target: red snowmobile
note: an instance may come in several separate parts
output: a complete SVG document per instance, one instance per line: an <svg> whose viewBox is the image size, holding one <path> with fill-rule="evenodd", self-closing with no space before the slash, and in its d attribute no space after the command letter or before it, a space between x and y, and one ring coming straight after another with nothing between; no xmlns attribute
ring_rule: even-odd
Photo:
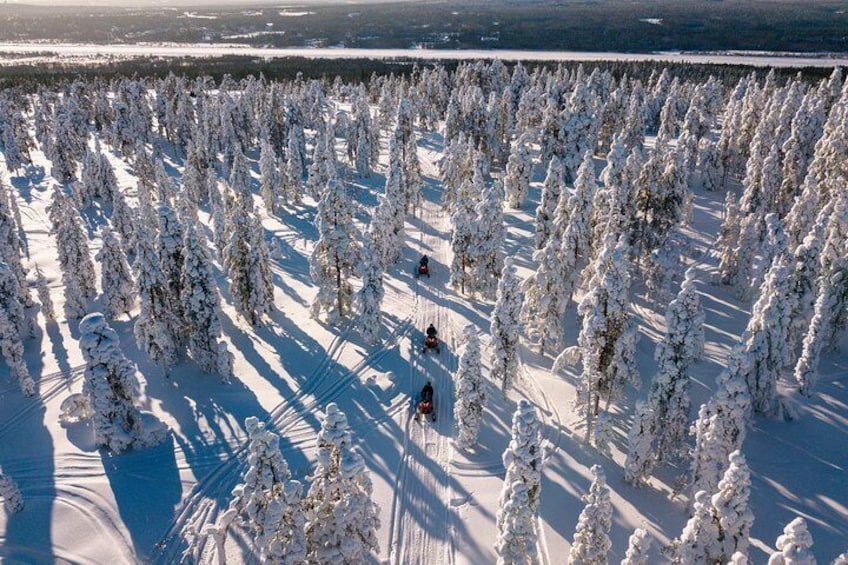
<svg viewBox="0 0 848 565"><path fill-rule="evenodd" d="M422 417L430 417L431 421L436 421L436 412L435 412L433 388L429 381L428 381L421 391L417 405L416 420L420 421Z"/></svg>
<svg viewBox="0 0 848 565"><path fill-rule="evenodd" d="M415 273L416 278L427 275L428 279L430 277L429 264L429 259L425 254L420 260Z"/></svg>
<svg viewBox="0 0 848 565"><path fill-rule="evenodd" d="M428 328L426 332L426 336L424 340L423 353L427 353L428 350L434 350L438 355L441 350L441 345L437 335L437 332L432 323Z"/></svg>

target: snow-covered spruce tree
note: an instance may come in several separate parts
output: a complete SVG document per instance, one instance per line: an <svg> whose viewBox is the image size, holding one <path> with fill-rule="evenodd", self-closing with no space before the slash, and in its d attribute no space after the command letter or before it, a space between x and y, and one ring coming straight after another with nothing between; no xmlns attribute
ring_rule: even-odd
<svg viewBox="0 0 848 565"><path fill-rule="evenodd" d="M101 284L104 300L105 315L114 320L122 314L129 315L135 304L135 286L127 260L117 239L109 227L105 226L101 231L103 246L95 257L101 264Z"/></svg>
<svg viewBox="0 0 848 565"><path fill-rule="evenodd" d="M126 255L135 253L136 243L136 219L134 213L127 203L123 193L116 191L113 198L113 206L110 221L115 230L120 234L122 247Z"/></svg>
<svg viewBox="0 0 848 565"><path fill-rule="evenodd" d="M497 512L498 530L498 538L494 548L498 554L497 565L535 565L538 561L537 538L535 523L536 518L535 513L530 507L528 492L528 486L519 479L505 486L501 496L501 503Z"/></svg>
<svg viewBox="0 0 848 565"><path fill-rule="evenodd" d="M728 464L730 453L740 449L745 438L747 422L751 408L751 399L743 372L744 354L739 348L729 356L727 369L719 376L717 389L709 400L700 407L698 416L689 433L695 436L696 443L692 452L691 471L692 492L696 493L700 491L715 492L720 478Z"/></svg>
<svg viewBox="0 0 848 565"><path fill-rule="evenodd" d="M640 486L651 472L657 457L654 451L653 443L658 432L656 414L649 402L637 401L635 410L628 437L628 450L625 462L625 480L635 486Z"/></svg>
<svg viewBox="0 0 848 565"><path fill-rule="evenodd" d="M681 455L689 420L689 380L688 369L691 363L701 357L704 345L704 314L694 281L695 271L690 268L686 273L685 279L677 296L670 304L665 316L666 332L657 346L654 357L657 362L658 370L652 381L648 401L654 416L653 428L656 434L655 456L659 461Z"/></svg>
<svg viewBox="0 0 848 565"><path fill-rule="evenodd" d="M377 506L372 500L373 486L362 456L351 448L352 439L346 416L335 403L330 403L327 408L318 437L317 467L311 478L311 485L303 503L306 514L307 562L312 563L335 563L347 565L361 564L369 553L378 549L377 531L380 526Z"/></svg>
<svg viewBox="0 0 848 565"><path fill-rule="evenodd" d="M504 506L508 498L508 491L514 481L522 481L527 487L527 494L529 502L530 510L534 515L538 509L540 499L542 458L541 445L541 423L534 407L525 399L521 399L513 415L512 421L511 440L502 457L505 470L505 478L500 500L500 508Z"/></svg>
<svg viewBox="0 0 848 565"><path fill-rule="evenodd" d="M465 346L460 356L458 367L454 376L455 388L455 395L454 416L457 423L457 434L456 443L462 449L469 449L475 444L481 424L486 398L482 371L479 335L476 326L469 325L464 330Z"/></svg>
<svg viewBox="0 0 848 565"><path fill-rule="evenodd" d="M474 187L467 179L460 188L460 195L453 204L453 210L450 220L452 228L451 237L451 246L453 254L450 269L450 284L464 293L473 290L473 281L471 273L475 260L472 249L477 220L474 204L476 199L474 193L479 195L483 190L482 177L474 176ZM479 188L480 192L475 191Z"/></svg>
<svg viewBox="0 0 848 565"><path fill-rule="evenodd" d="M769 558L768 565L816 565L816 561L810 549L813 545L813 540L803 517L797 517L784 527L783 534L778 537L775 545L777 550Z"/></svg>
<svg viewBox="0 0 848 565"><path fill-rule="evenodd" d="M781 259L776 259L769 270L757 300L752 309L752 314L742 338L744 355L746 363L745 372L753 409L764 414L777 415L780 408L777 393L777 382L781 371L788 365L791 358L788 346L790 318L793 306L789 285L789 270Z"/></svg>
<svg viewBox="0 0 848 565"><path fill-rule="evenodd" d="M0 351L9 369L11 376L17 380L22 391L25 396L32 396L35 392L35 384L30 376L25 362L23 356L24 350L18 330L10 320L5 310L0 307Z"/></svg>
<svg viewBox="0 0 848 565"><path fill-rule="evenodd" d="M284 181L283 192L286 196L286 199L293 203L300 203L303 193L303 155L300 150L300 145L297 133L296 128L291 128L289 135L287 149L287 158L282 179Z"/></svg>
<svg viewBox="0 0 848 565"><path fill-rule="evenodd" d="M24 505L24 501L19 488L15 481L0 468L0 496L4 501L4 505L8 512L15 513L23 509Z"/></svg>
<svg viewBox="0 0 848 565"><path fill-rule="evenodd" d="M848 198L840 192L835 197L823 236L823 243L821 251L817 294L809 327L803 341L802 351L794 370L796 380L802 393L809 396L816 382L818 367L821 354L826 348L832 345L835 338L846 325L846 302L848 302ZM815 226L818 230L820 223L818 219Z"/></svg>
<svg viewBox="0 0 848 565"><path fill-rule="evenodd" d="M227 512L234 518L238 515L244 527L251 533L247 538L252 554L263 563L274 563L284 565L298 565L306 563L307 551L304 529L305 521L302 499L302 483L292 479L288 466L280 451L278 435L268 430L264 424L254 417L245 419L245 427L249 436L248 467L243 476L242 482L233 489L232 498ZM221 535L225 540L225 527Z"/></svg>
<svg viewBox="0 0 848 565"><path fill-rule="evenodd" d="M24 498L21 494L21 489L18 488L18 484L0 468L0 495L3 499L3 503L8 511L13 514L24 509Z"/></svg>
<svg viewBox="0 0 848 565"><path fill-rule="evenodd" d="M530 135L524 133L514 142L506 168L504 180L504 188L509 206L515 209L519 209L523 207L529 188L529 184L532 177L532 161L530 151Z"/></svg>
<svg viewBox="0 0 848 565"><path fill-rule="evenodd" d="M575 86L568 101L568 105L563 120L563 149L562 154L565 178L569 180L576 178L576 172L580 165L582 158L587 152L591 153L595 145L600 126L600 117L597 110L601 105L589 83L577 76Z"/></svg>
<svg viewBox="0 0 848 565"><path fill-rule="evenodd" d="M633 533L629 538L628 545L625 556L620 565L649 565L649 557L648 553L650 549L652 539L649 533L643 528L636 528Z"/></svg>
<svg viewBox="0 0 848 565"><path fill-rule="evenodd" d="M242 317L252 325L260 324L263 315L271 311L273 307L273 289L268 252L264 239L261 224L258 218L251 217L243 200L234 203L229 218L231 229L229 241L224 251L224 255L231 280L230 292L237 310Z"/></svg>
<svg viewBox="0 0 848 565"><path fill-rule="evenodd" d="M694 495L693 510L692 515L685 526L679 538L672 543L672 562L676 565L687 565L697 563L719 563L714 557L719 551L719 535L718 524L713 522L709 494L705 491L699 491Z"/></svg>
<svg viewBox="0 0 848 565"><path fill-rule="evenodd" d="M144 224L139 224L135 262L133 266L139 299L140 311L134 326L134 335L138 346L155 362L167 367L173 364L177 355L177 341L174 335L177 322L168 302L166 278L159 264L150 227Z"/></svg>
<svg viewBox="0 0 848 565"><path fill-rule="evenodd" d="M521 283L517 275L516 269L511 258L507 258L498 285L496 303L491 316L490 330L492 338L493 348L491 360L491 375L492 379L501 383L501 388L505 392L511 387L519 368L518 352L523 294L521 288Z"/></svg>
<svg viewBox="0 0 848 565"><path fill-rule="evenodd" d="M160 267L165 277L166 285L166 298L174 318L179 325L183 319L182 304L180 300L182 289L181 273L184 260L184 228L174 210L163 201L157 205L158 224L159 228L156 243ZM174 333L178 345L182 345L184 332L182 327L176 327Z"/></svg>
<svg viewBox="0 0 848 565"><path fill-rule="evenodd" d="M4 310L9 320L15 328L21 339L26 339L35 335L35 331L37 326L35 322L27 313L24 307L25 301L20 295L19 286L14 274L7 264L0 262L0 309Z"/></svg>
<svg viewBox="0 0 848 565"><path fill-rule="evenodd" d="M562 252L566 274L563 293L569 303L577 285L580 272L591 258L592 244L593 197L597 190L594 165L591 152L587 152L582 163L577 172L573 193L569 195L567 201L562 200L569 193L564 191L561 196L557 214L556 229L562 224Z"/></svg>
<svg viewBox="0 0 848 565"><path fill-rule="evenodd" d="M69 317L82 317L87 311L87 303L96 297L96 287L94 266L90 256L87 239L82 227L79 215L67 196L63 194L60 188L56 187L49 211L52 224L52 233L56 236L59 259L66 288L66 299L65 308Z"/></svg>
<svg viewBox="0 0 848 565"><path fill-rule="evenodd" d="M723 211L723 222L716 243L716 247L719 251L719 268L714 281L719 284L731 286L735 285L738 278L738 256L736 252L736 247L740 232L740 213L737 199L733 191L728 191L725 196Z"/></svg>
<svg viewBox="0 0 848 565"><path fill-rule="evenodd" d="M382 317L381 306L384 293L382 278L384 273L381 261L373 249L374 245L370 233L365 233L359 266L359 272L362 282L362 286L356 295L356 309L357 315L356 324L367 344L374 344L379 341L382 324Z"/></svg>
<svg viewBox="0 0 848 565"><path fill-rule="evenodd" d="M17 208L12 206L16 201L12 192L8 190L0 178L0 260L6 263L13 272L19 287L18 297L23 300L22 304L27 307L32 305L26 280L26 270L23 266L21 259L22 244L20 236L22 228L20 218L15 218Z"/></svg>
<svg viewBox="0 0 848 565"><path fill-rule="evenodd" d="M388 181L396 182L397 177L390 172L387 176L387 193L378 197L378 203L374 210L369 229L373 250L384 269L388 268L399 259L404 242L404 217L401 206L388 190Z"/></svg>
<svg viewBox="0 0 848 565"><path fill-rule="evenodd" d="M554 228L553 224L557 218L557 207L562 194L565 190L564 175L561 160L555 156L549 162L545 180L543 184L541 201L536 210L535 224L536 244L536 249L543 249Z"/></svg>
<svg viewBox="0 0 848 565"><path fill-rule="evenodd" d="M585 505L579 516L567 562L573 565L605 565L609 562L607 555L611 546L609 534L611 528L612 508L610 501L610 493L603 468L599 465L594 465L591 469L593 480L589 491L583 498Z"/></svg>
<svg viewBox="0 0 848 565"><path fill-rule="evenodd" d="M555 229L548 237L543 249L536 251L533 256L534 261L538 261L539 265L536 271L522 282L525 297L522 314L527 334L532 340L538 340L540 353L559 351L562 347L563 331L563 316L570 298L564 294L569 288L566 283L569 274L563 261L568 257L563 257L560 230Z"/></svg>
<svg viewBox="0 0 848 565"><path fill-rule="evenodd" d="M277 214L284 198L284 194L281 194L279 169L276 154L273 147L266 139L261 142L261 150L259 163L260 175L260 193L266 210L269 215Z"/></svg>
<svg viewBox="0 0 848 565"><path fill-rule="evenodd" d="M319 202L315 220L318 238L310 258L310 276L319 289L311 307L312 317L316 317L323 311L327 311L329 322L336 323L350 311L353 292L350 282L355 266L358 262L360 253L358 241L358 231L353 222L353 204L344 184L337 180L330 180Z"/></svg>
<svg viewBox="0 0 848 565"><path fill-rule="evenodd" d="M211 267L211 262L205 247L198 237L193 225L189 224L186 229L184 243L184 261L181 273L181 299L185 325L188 335L188 348L192 358L205 372L218 373L223 382L229 382L231 375L226 369L228 363L219 358L227 354L226 350L222 351L219 346L221 338L220 309L220 300ZM219 372L223 366L224 372Z"/></svg>
<svg viewBox="0 0 848 565"><path fill-rule="evenodd" d="M630 281L626 234L617 239L614 234L608 234L596 263L594 275L588 285L588 291L578 307L578 312L583 318L577 346L566 349L556 360L554 367L559 368L565 363L575 364L578 359L582 359L582 373L575 405L584 415L586 427L586 441L591 442L596 417L599 413L601 399L605 399L607 403L620 397L627 382L635 385L638 377L634 353L636 333L628 312Z"/></svg>
<svg viewBox="0 0 848 565"><path fill-rule="evenodd" d="M502 187L499 181L484 188L475 207L476 227L472 232L472 240L469 252L474 259L472 273L473 289L487 299L494 298L498 280L502 271L504 260L501 248L505 238L505 231L503 213L503 203Z"/></svg>
<svg viewBox="0 0 848 565"><path fill-rule="evenodd" d="M93 432L97 443L118 454L128 449L149 447L161 443L169 430L159 422L145 429L143 425L141 414L134 403L138 400L138 384L136 380L136 366L123 355L117 333L110 327L102 313L96 312L83 317L79 325L81 350L86 363L83 387L83 393L90 405Z"/></svg>
<svg viewBox="0 0 848 565"><path fill-rule="evenodd" d="M47 280L37 264L36 267L36 285L41 311L46 323L55 323L55 314L53 305Z"/></svg>
<svg viewBox="0 0 848 565"><path fill-rule="evenodd" d="M749 543L750 529L753 523L754 517L748 506L748 501L750 497L750 473L745 459L740 451L735 451L730 454L729 459L730 464L718 486L717 492L711 497L710 501L712 520L718 529L718 553L714 556L717 563L726 563L734 553L739 552L746 554Z"/></svg>

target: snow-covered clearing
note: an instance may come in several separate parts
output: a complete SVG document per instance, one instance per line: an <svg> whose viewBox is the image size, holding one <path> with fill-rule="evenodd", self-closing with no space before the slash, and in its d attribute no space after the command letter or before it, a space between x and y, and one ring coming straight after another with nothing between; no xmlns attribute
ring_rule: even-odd
<svg viewBox="0 0 848 565"><path fill-rule="evenodd" d="M143 382L142 407L170 426L174 436L158 447L113 456L95 447L88 426L60 426L60 404L81 387L83 363L75 321L43 326L35 338L25 341L27 366L38 384L38 395L24 399L4 364L0 372L0 463L17 481L26 502L25 511L0 516L0 557L11 563L176 563L192 541L196 557L208 556L212 545L198 533L217 519L244 470L246 450L245 418L256 416L282 437L281 448L294 477L305 480L313 469L319 413L333 401L348 415L356 444L371 473L380 510L380 552L372 563L453 565L495 563L495 519L504 471L501 456L509 441L512 414L519 399L526 398L536 406L543 424L543 478L539 522L541 558L544 565L564 563L595 463L604 466L612 495L613 513L611 563L622 560L632 529L643 526L655 539L649 563L666 562L658 549L678 536L688 517L688 492L679 492L678 477L687 469L660 469L647 488L636 489L623 482L623 467L632 401L613 407L615 437L610 458L583 444L580 418L571 411L576 373L561 376L551 372L552 360L521 344L521 378L505 397L492 382L477 448L467 452L454 448L453 385L463 327L472 323L482 334L487 367L489 316L494 305L464 296L449 285L450 228L437 168L445 144L439 134L422 133L417 147L425 183L422 208L407 220L403 260L386 273L383 342L369 348L347 322L336 328L309 317L309 305L317 291L309 276L308 258L316 236L313 200L289 207L278 217L265 215L263 225L272 254L276 307L267 324L253 329L236 316L223 272L216 267L223 304L223 332L235 355L235 379L227 386L185 361L165 374L137 348L128 317L114 323L126 356L137 363ZM752 474L752 561L762 564L784 526L799 514L806 518L822 563L848 548L848 501L844 482L848 465L848 363L836 353L824 358L821 379L813 398L797 402L800 419L787 422L755 418L744 449ZM681 235L691 250L686 262L695 267L706 314L706 356L692 368L694 408L707 398L733 344L744 329L751 305L708 283L718 261L712 247L721 222L721 197L699 190L694 197L694 216ZM40 265L48 277L57 313L62 312L62 285L46 210L52 186L47 159L38 150L26 175L7 177L20 202L30 267ZM522 210L505 210L508 234L504 250L525 277L533 270L534 217L544 173L537 165L527 203ZM654 373L653 349L662 331L665 306L636 286L632 305L639 327L637 362L645 385ZM435 387L436 421L416 421L413 400L428 379ZM366 181L348 179L360 204L373 208L385 182L381 173ZM122 190L133 193L136 184L131 165L108 150ZM104 222L104 211L94 207L85 214L93 253L102 245L96 228ZM440 353L422 352L423 329L431 322L437 326L444 345ZM227 543L227 563L245 562L243 533L233 532ZM423 252L430 256L431 278L413 277L415 262ZM579 323L572 304L568 311L567 345L575 344ZM171 173L177 176L184 163L170 158ZM250 155L254 177L258 174L257 155ZM208 210L201 210L201 224L209 225ZM629 400L645 394L628 389Z"/></svg>
<svg viewBox="0 0 848 565"><path fill-rule="evenodd" d="M848 66L848 57L842 54L804 55L800 54L750 53L713 54L677 52L641 53L493 50L474 49L460 50L438 49L374 49L337 47L315 48L265 48L220 44L108 44L21 43L0 42L0 60L3 53L41 53L49 51L61 56L67 56L178 57L216 57L232 55L272 58L301 57L316 59L334 59L365 58L369 59L490 60L539 62L546 61L583 61L587 62L646 61L673 63L741 65L786 68ZM301 16L307 13L287 13L287 15Z"/></svg>

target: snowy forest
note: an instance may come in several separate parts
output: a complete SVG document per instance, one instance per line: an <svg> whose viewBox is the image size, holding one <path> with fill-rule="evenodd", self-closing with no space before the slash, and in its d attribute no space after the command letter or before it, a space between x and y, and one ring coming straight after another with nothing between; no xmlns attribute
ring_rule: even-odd
<svg viewBox="0 0 848 565"><path fill-rule="evenodd" d="M524 67L497 62L464 62L451 72L437 64L416 65L409 75L372 75L370 81L188 77L88 79L0 92L0 424L0 557L7 562L352 564L691 564L848 565L848 371L844 358L848 312L848 82L838 68L826 79L758 70L732 83L696 72L680 76L660 67L642 78L582 65ZM432 419L419 417L418 393L426 382L435 388ZM437 327L440 350L421 349L427 325ZM426 277L417 270L422 254L430 259Z"/></svg>

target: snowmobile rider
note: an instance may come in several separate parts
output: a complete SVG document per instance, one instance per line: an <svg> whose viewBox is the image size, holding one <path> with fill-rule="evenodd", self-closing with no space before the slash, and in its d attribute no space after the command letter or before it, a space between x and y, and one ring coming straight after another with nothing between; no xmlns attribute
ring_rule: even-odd
<svg viewBox="0 0 848 565"><path fill-rule="evenodd" d="M419 264L421 267L428 268L429 260L428 256L426 254L421 257Z"/></svg>
<svg viewBox="0 0 848 565"><path fill-rule="evenodd" d="M429 380L422 389L421 394L421 402L428 403L432 402L434 390Z"/></svg>
<svg viewBox="0 0 848 565"><path fill-rule="evenodd" d="M437 336L437 331L434 325L434 324L431 323L427 329L426 334L428 338L436 338Z"/></svg>

